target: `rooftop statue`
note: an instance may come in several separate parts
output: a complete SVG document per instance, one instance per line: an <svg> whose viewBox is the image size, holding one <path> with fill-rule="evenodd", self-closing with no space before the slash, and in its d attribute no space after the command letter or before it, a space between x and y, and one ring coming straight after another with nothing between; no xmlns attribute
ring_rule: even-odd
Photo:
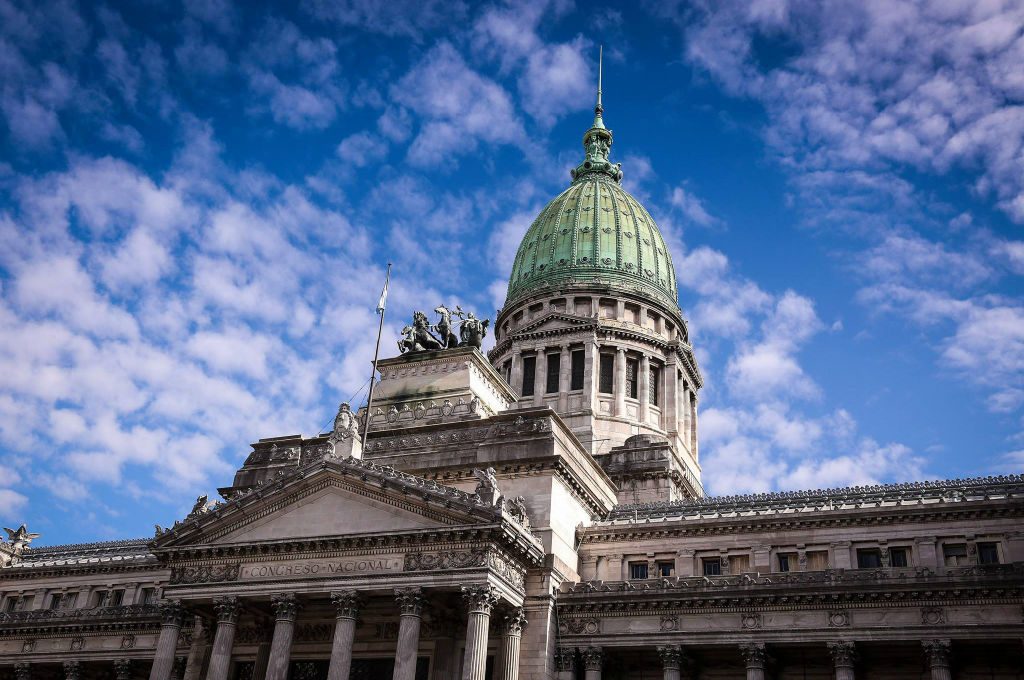
<svg viewBox="0 0 1024 680"><path fill-rule="evenodd" d="M480 350L490 319L479 319L473 312L466 312L457 304L453 310L444 305L439 305L433 310L439 317L437 324L430 324L425 313L421 311L414 311L412 325L404 326L397 344L401 353L436 350L459 347L474 347ZM452 317L459 319L459 335L454 334Z"/></svg>
<svg viewBox="0 0 1024 680"><path fill-rule="evenodd" d="M26 524L22 524L17 530L4 527L4 531L8 534L8 541L11 549L17 553L22 552L24 548L28 546L30 542L42 534L28 532Z"/></svg>

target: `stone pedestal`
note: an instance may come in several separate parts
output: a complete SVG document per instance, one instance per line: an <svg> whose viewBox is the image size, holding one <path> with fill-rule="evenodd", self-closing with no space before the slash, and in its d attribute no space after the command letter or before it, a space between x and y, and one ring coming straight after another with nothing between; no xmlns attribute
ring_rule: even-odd
<svg viewBox="0 0 1024 680"><path fill-rule="evenodd" d="M358 594L354 591L340 591L331 594L331 599L336 611L335 628L332 645L330 663L327 680L349 680L355 631L358 614L359 601Z"/></svg>
<svg viewBox="0 0 1024 680"><path fill-rule="evenodd" d="M933 640L926 640L922 642L923 649L929 666L931 680L952 680L950 659L951 651L951 642L947 639L935 639Z"/></svg>
<svg viewBox="0 0 1024 680"><path fill-rule="evenodd" d="M301 605L294 594L281 594L272 596L272 607L275 612L275 623L266 676L266 680L287 680L295 622Z"/></svg>
<svg viewBox="0 0 1024 680"><path fill-rule="evenodd" d="M206 680L227 680L240 607L239 599L235 596L229 596L215 599L213 604L217 617L217 625Z"/></svg>
<svg viewBox="0 0 1024 680"><path fill-rule="evenodd" d="M853 642L848 641L828 642L828 648L833 660L835 671L835 680L855 680L855 673L854 669L855 657L855 646Z"/></svg>
<svg viewBox="0 0 1024 680"><path fill-rule="evenodd" d="M400 610L400 621L393 678L393 680L415 680L416 664L424 599L420 588L401 588L394 591Z"/></svg>
<svg viewBox="0 0 1024 680"><path fill-rule="evenodd" d="M765 680L766 654L765 644L761 643L752 643L740 645L740 650L745 662L746 668L746 680Z"/></svg>
<svg viewBox="0 0 1024 680"><path fill-rule="evenodd" d="M462 680L485 680L489 627L491 611L497 600L497 596L493 588L487 584L480 586L462 586L462 592L467 608L468 616L465 651Z"/></svg>
<svg viewBox="0 0 1024 680"><path fill-rule="evenodd" d="M179 634L183 623L184 609L180 600L174 600L160 603L159 608L161 619L161 629L152 666L149 676L150 680L169 680L172 673Z"/></svg>
<svg viewBox="0 0 1024 680"><path fill-rule="evenodd" d="M520 645L523 628L527 623L523 608L517 608L503 617L501 629L501 637L494 674L495 680L518 680L520 664Z"/></svg>

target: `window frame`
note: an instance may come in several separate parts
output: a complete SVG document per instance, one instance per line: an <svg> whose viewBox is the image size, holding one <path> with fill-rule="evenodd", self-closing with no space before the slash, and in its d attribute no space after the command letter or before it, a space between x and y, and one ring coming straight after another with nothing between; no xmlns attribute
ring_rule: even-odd
<svg viewBox="0 0 1024 680"><path fill-rule="evenodd" d="M536 355L531 355L522 357L523 367L522 379L520 389L520 396L526 397L535 395L536 387L536 363L537 359Z"/></svg>
<svg viewBox="0 0 1024 680"><path fill-rule="evenodd" d="M650 578L649 573L649 564L645 561L628 562L629 570L629 580L646 580ZM643 576L636 575L636 574L642 571Z"/></svg>
<svg viewBox="0 0 1024 680"><path fill-rule="evenodd" d="M881 549L877 547L856 548L857 569L875 569L882 568ZM861 558L871 557L874 558L875 564L865 564L865 560Z"/></svg>
<svg viewBox="0 0 1024 680"><path fill-rule="evenodd" d="M570 353L570 391L583 390L585 383L586 359L586 351L581 349L579 350L572 350Z"/></svg>
<svg viewBox="0 0 1024 680"><path fill-rule="evenodd" d="M626 357L625 366L625 376L624 389L626 397L634 400L638 399L639 393L640 361L636 358Z"/></svg>
<svg viewBox="0 0 1024 680"><path fill-rule="evenodd" d="M545 394L559 393L560 389L561 354L558 352L546 353L545 372Z"/></svg>
<svg viewBox="0 0 1024 680"><path fill-rule="evenodd" d="M889 564L891 568L903 568L911 566L911 552L909 547L905 546L895 546L888 549L889 555ZM896 564L895 562L897 561L895 557L897 554L902 555L903 564Z"/></svg>
<svg viewBox="0 0 1024 680"><path fill-rule="evenodd" d="M615 358L614 354L608 353L601 353L599 356L599 378L598 393L610 395L614 394L614 368Z"/></svg>
<svg viewBox="0 0 1024 680"><path fill-rule="evenodd" d="M718 576L722 575L722 560L720 556L710 557L701 557L701 571L703 576ZM709 568L714 564L714 569L710 570L709 574Z"/></svg>
<svg viewBox="0 0 1024 680"><path fill-rule="evenodd" d="M999 543L995 541L982 541L976 543L978 560L978 563L982 565L1001 564L1001 558L999 546ZM994 557L994 561L986 561L983 557L983 550L991 550Z"/></svg>

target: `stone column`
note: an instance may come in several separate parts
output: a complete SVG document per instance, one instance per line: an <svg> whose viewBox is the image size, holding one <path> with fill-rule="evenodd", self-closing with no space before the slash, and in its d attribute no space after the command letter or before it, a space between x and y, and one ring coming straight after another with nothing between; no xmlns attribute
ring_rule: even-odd
<svg viewBox="0 0 1024 680"><path fill-rule="evenodd" d="M931 680L952 680L950 664L951 643L949 639L934 639L922 641L922 645L929 665L931 676Z"/></svg>
<svg viewBox="0 0 1024 680"><path fill-rule="evenodd" d="M855 644L850 641L839 641L826 643L833 660L835 671L835 680L855 680L854 664L855 656Z"/></svg>
<svg viewBox="0 0 1024 680"><path fill-rule="evenodd" d="M661 395L662 404L661 409L663 415L662 428L671 433L679 433L678 409L679 396L678 392L680 384L677 366L674 353L662 369L663 381L663 395Z"/></svg>
<svg viewBox="0 0 1024 680"><path fill-rule="evenodd" d="M603 663L603 649L599 647L587 647L581 651L585 674L585 680L601 680L602 667Z"/></svg>
<svg viewBox="0 0 1024 680"><path fill-rule="evenodd" d="M698 414L698 398L695 391L691 398L691 451L695 460L699 460Z"/></svg>
<svg viewBox="0 0 1024 680"><path fill-rule="evenodd" d="M558 680L576 680L576 652L575 648L560 647L556 649L555 664Z"/></svg>
<svg viewBox="0 0 1024 680"><path fill-rule="evenodd" d="M217 625L206 680L227 680L236 628L241 607L238 596L227 596L214 599L213 605L217 616Z"/></svg>
<svg viewBox="0 0 1024 680"><path fill-rule="evenodd" d="M182 680L200 680L203 676L203 667L209 650L210 634L210 621L196 615L193 620L192 640Z"/></svg>
<svg viewBox="0 0 1024 680"><path fill-rule="evenodd" d="M400 621L393 680L415 680L416 667L422 614L424 603L422 589L417 587L395 589L395 594L400 610Z"/></svg>
<svg viewBox="0 0 1024 680"><path fill-rule="evenodd" d="M179 634L183 624L184 610L181 600L172 600L159 603L158 608L161 618L161 629L157 643L153 662L149 676L150 680L169 680L173 667Z"/></svg>
<svg viewBox="0 0 1024 680"><path fill-rule="evenodd" d="M597 380L599 379L599 348L594 338L589 338L584 345L585 359L583 408L592 410L595 414L599 412L595 399L595 397L598 392ZM592 445L592 441L584 444L585 446Z"/></svg>
<svg viewBox="0 0 1024 680"><path fill-rule="evenodd" d="M638 387L639 409L639 418L640 422L646 425L649 419L649 409L650 405L649 400L650 362L649 356L646 353L642 355L639 365Z"/></svg>
<svg viewBox="0 0 1024 680"><path fill-rule="evenodd" d="M266 680L287 680L294 629L298 612L301 608L301 604L293 593L272 595L271 605L275 612L275 624L267 670Z"/></svg>
<svg viewBox="0 0 1024 680"><path fill-rule="evenodd" d="M764 643L740 644L740 650L746 665L746 680L765 680L766 652Z"/></svg>
<svg viewBox="0 0 1024 680"><path fill-rule="evenodd" d="M571 382L571 353L568 345L562 345L560 354L559 393L559 412L563 414L567 412L569 408L568 394L570 390Z"/></svg>
<svg viewBox="0 0 1024 680"><path fill-rule="evenodd" d="M521 396L522 380L522 363L521 352L517 347L512 354L511 374L509 379L510 385L517 396Z"/></svg>
<svg viewBox="0 0 1024 680"><path fill-rule="evenodd" d="M271 641L273 629L269 622L265 619L261 619L257 624L259 639L251 680L266 680L271 648Z"/></svg>
<svg viewBox="0 0 1024 680"><path fill-rule="evenodd" d="M619 416L626 416L625 401L626 355L625 348L618 348L615 355L614 370L614 415Z"/></svg>
<svg viewBox="0 0 1024 680"><path fill-rule="evenodd" d="M658 646L658 652L663 663L664 680L681 680L683 668L686 665L687 657L681 646L677 645L671 646Z"/></svg>
<svg viewBox="0 0 1024 680"><path fill-rule="evenodd" d="M327 680L349 680L353 648L359 605L359 597L356 591L348 590L331 593L331 600L335 607L336 613L336 621Z"/></svg>
<svg viewBox="0 0 1024 680"><path fill-rule="evenodd" d="M132 665L130 659L117 659L113 662L115 678L117 680L130 680L132 673Z"/></svg>
<svg viewBox="0 0 1024 680"><path fill-rule="evenodd" d="M31 680L31 665L27 662L22 662L15 664L14 668L15 680Z"/></svg>
<svg viewBox="0 0 1024 680"><path fill-rule="evenodd" d="M81 680L81 666L79 661L65 661L63 664L63 671L65 680Z"/></svg>
<svg viewBox="0 0 1024 680"><path fill-rule="evenodd" d="M546 377L547 375L547 349L540 346L537 350L535 365L535 377L533 402L534 406L543 406L547 385Z"/></svg>
<svg viewBox="0 0 1024 680"><path fill-rule="evenodd" d="M462 680L484 680L486 668L489 626L491 610L497 601L497 595L493 587L486 585L476 585L472 586L462 586L462 595L467 608L468 617L465 649Z"/></svg>
<svg viewBox="0 0 1024 680"><path fill-rule="evenodd" d="M502 623L500 645L494 675L495 680L519 680L519 665L520 645L523 628L527 623L523 608L519 607L506 614L503 618Z"/></svg>

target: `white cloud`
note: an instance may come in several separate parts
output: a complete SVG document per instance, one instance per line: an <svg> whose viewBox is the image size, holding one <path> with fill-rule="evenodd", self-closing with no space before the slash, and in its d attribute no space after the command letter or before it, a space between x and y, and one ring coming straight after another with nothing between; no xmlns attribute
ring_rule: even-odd
<svg viewBox="0 0 1024 680"><path fill-rule="evenodd" d="M341 141L337 150L338 156L357 167L363 167L372 162L378 161L385 157L388 147L386 142L374 134L364 131L349 136Z"/></svg>

